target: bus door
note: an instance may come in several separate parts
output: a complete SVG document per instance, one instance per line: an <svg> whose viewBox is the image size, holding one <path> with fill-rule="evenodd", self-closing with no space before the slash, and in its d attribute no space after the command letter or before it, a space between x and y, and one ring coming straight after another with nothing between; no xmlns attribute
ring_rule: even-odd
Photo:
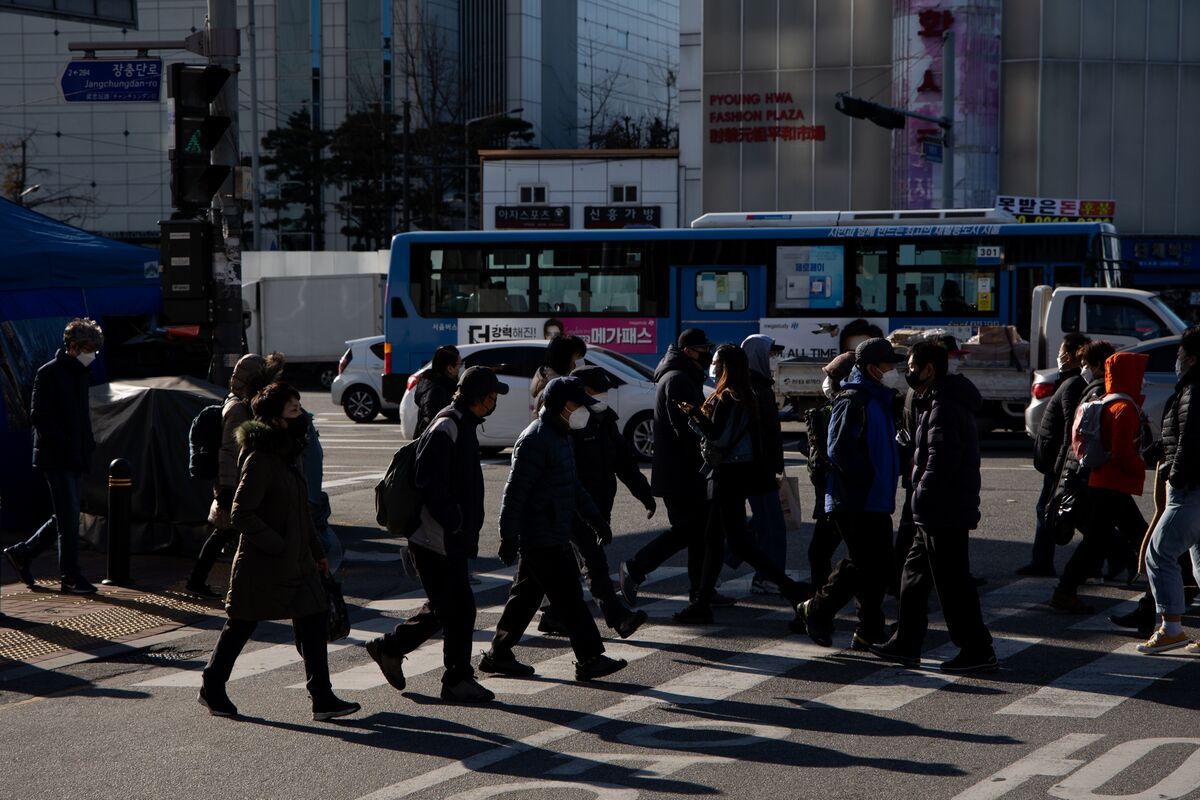
<svg viewBox="0 0 1200 800"><path fill-rule="evenodd" d="M682 267L677 269L679 283L677 294L679 306L677 316L679 329L700 328L706 332L709 340L717 344L728 343L740 344L747 336L759 333L759 320L765 315L765 269L761 266L707 266L703 267Z"/></svg>

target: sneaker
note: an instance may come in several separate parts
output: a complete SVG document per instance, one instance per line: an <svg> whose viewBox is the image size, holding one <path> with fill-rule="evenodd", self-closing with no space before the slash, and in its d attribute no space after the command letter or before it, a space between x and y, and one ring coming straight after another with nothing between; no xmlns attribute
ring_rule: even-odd
<svg viewBox="0 0 1200 800"><path fill-rule="evenodd" d="M4 549L4 553L23 583L30 588L34 588L35 582L31 569L31 560L19 546L14 546Z"/></svg>
<svg viewBox="0 0 1200 800"><path fill-rule="evenodd" d="M885 643L868 645L867 650L882 660L910 668L920 667L920 654L905 651L898 644L894 637Z"/></svg>
<svg viewBox="0 0 1200 800"><path fill-rule="evenodd" d="M1193 641L1184 648L1184 652L1189 655L1195 655L1200 656L1200 641Z"/></svg>
<svg viewBox="0 0 1200 800"><path fill-rule="evenodd" d="M360 704L341 700L335 696L331 695L327 698L313 703L313 720L318 721L326 721L356 713L362 709Z"/></svg>
<svg viewBox="0 0 1200 800"><path fill-rule="evenodd" d="M751 584L751 594L758 595L776 595L780 594L779 586L770 580L755 578Z"/></svg>
<svg viewBox="0 0 1200 800"><path fill-rule="evenodd" d="M711 606L697 602L693 602L682 610L674 614L672 618L676 623L685 624L712 624L713 618Z"/></svg>
<svg viewBox="0 0 1200 800"><path fill-rule="evenodd" d="M870 650L873 645L881 644L888 640L887 636L881 632L875 633L856 628L852 636L851 649L860 652L866 652Z"/></svg>
<svg viewBox="0 0 1200 800"><path fill-rule="evenodd" d="M797 606L795 616L791 624L792 628L798 632L805 633L819 646L832 647L832 634L831 625L822 623L812 617L810 613L811 600L807 600Z"/></svg>
<svg viewBox="0 0 1200 800"><path fill-rule="evenodd" d="M1094 613L1094 607L1084 602L1075 593L1066 593L1056 588L1047 604L1052 608L1068 613L1084 615Z"/></svg>
<svg viewBox="0 0 1200 800"><path fill-rule="evenodd" d="M993 649L989 645L986 649L975 652L962 651L954 657L941 663L940 668L943 672L962 674L971 673L980 673L996 671L999 667L998 662Z"/></svg>
<svg viewBox="0 0 1200 800"><path fill-rule="evenodd" d="M441 691L441 699L449 701L463 703L480 703L489 702L495 699L495 694L481 685L472 677L467 677L453 684L443 684Z"/></svg>
<svg viewBox="0 0 1200 800"><path fill-rule="evenodd" d="M585 661L575 663L575 669L576 679L580 681L589 681L611 675L627 666L627 662L623 659L614 659L602 654Z"/></svg>
<svg viewBox="0 0 1200 800"><path fill-rule="evenodd" d="M1057 573L1053 565L1039 565L1034 563L1030 563L1017 569L1016 574L1027 577L1057 577Z"/></svg>
<svg viewBox="0 0 1200 800"><path fill-rule="evenodd" d="M185 591L195 596L206 599L216 599L223 596L214 590L206 584L194 584L190 582L185 585Z"/></svg>
<svg viewBox="0 0 1200 800"><path fill-rule="evenodd" d="M1156 627L1155 622L1155 616L1153 612L1143 613L1139 607L1134 610L1122 615L1110 615L1108 618L1110 622L1120 628L1136 630L1142 637L1149 638L1154 632Z"/></svg>
<svg viewBox="0 0 1200 800"><path fill-rule="evenodd" d="M569 632L564 624L554 615L543 612L536 629L541 633L552 636L568 636Z"/></svg>
<svg viewBox="0 0 1200 800"><path fill-rule="evenodd" d="M219 717L232 717L237 716L238 710L230 700L223 688L216 688L202 685L197 698L199 703L208 709L211 715Z"/></svg>
<svg viewBox="0 0 1200 800"><path fill-rule="evenodd" d="M483 673L498 674L511 677L529 677L535 675L535 670L533 666L525 664L517 660L511 652L503 656L499 656L490 650L482 654L479 668Z"/></svg>
<svg viewBox="0 0 1200 800"><path fill-rule="evenodd" d="M620 562L618 570L620 590L626 601L630 606L636 606L637 601L638 587L642 581L634 578L629 567L629 561Z"/></svg>
<svg viewBox="0 0 1200 800"><path fill-rule="evenodd" d="M644 610L630 611L614 628L621 639L627 639L641 627L648 619L648 615Z"/></svg>
<svg viewBox="0 0 1200 800"><path fill-rule="evenodd" d="M395 656L384 653L383 648L384 639L380 637L366 643L365 648L368 654L376 663L389 684L398 691L403 691L406 686L406 680L402 670L404 656Z"/></svg>
<svg viewBox="0 0 1200 800"><path fill-rule="evenodd" d="M65 594L88 595L97 593L97 588L80 575L72 579L68 579L64 577L61 582L61 592Z"/></svg>
<svg viewBox="0 0 1200 800"><path fill-rule="evenodd" d="M715 590L710 597L708 603L713 608L726 608L735 606L737 603L737 599L721 593Z"/></svg>
<svg viewBox="0 0 1200 800"><path fill-rule="evenodd" d="M1159 627L1147 641L1137 646L1137 651L1144 654L1156 654L1187 646L1190 642L1189 637L1184 633L1173 635L1166 632L1165 628Z"/></svg>

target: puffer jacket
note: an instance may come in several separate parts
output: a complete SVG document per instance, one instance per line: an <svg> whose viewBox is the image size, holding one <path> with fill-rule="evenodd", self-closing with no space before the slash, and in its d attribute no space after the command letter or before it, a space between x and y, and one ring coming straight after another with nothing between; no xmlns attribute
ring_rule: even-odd
<svg viewBox="0 0 1200 800"><path fill-rule="evenodd" d="M426 370L414 388L414 397L418 410L418 417L414 434L417 438L427 429L439 412L450 406L457 383L446 375L433 375L431 370Z"/></svg>
<svg viewBox="0 0 1200 800"><path fill-rule="evenodd" d="M761 424L755 413L731 395L720 396L714 404L710 418L701 413L694 414L689 421L704 443L722 454L720 464L706 468L720 490L727 493L731 491L744 497L759 495L778 488L770 466L761 454Z"/></svg>
<svg viewBox="0 0 1200 800"><path fill-rule="evenodd" d="M574 518L577 513L589 522L604 521L601 513L579 480L567 426L556 416L543 407L538 418L523 431L514 446L510 471L503 493L499 524L501 541L517 541L520 553L570 543Z"/></svg>
<svg viewBox="0 0 1200 800"><path fill-rule="evenodd" d="M1195 388L1200 379L1200 366L1195 366L1181 377L1171 398L1167 401L1162 420L1162 440L1170 485L1178 489L1192 489L1200 485L1200 394Z"/></svg>
<svg viewBox="0 0 1200 800"><path fill-rule="evenodd" d="M619 430L617 413L610 408L598 413L590 413L587 427L571 432L578 477L583 486L606 519L611 515L619 479L640 503L649 504L653 497L648 481L642 473L635 453Z"/></svg>
<svg viewBox="0 0 1200 800"><path fill-rule="evenodd" d="M827 454L830 465L825 504L826 512L879 513L893 514L900 469L898 447L895 441L895 425L892 405L897 393L881 383L865 376L856 365L842 386L842 390L834 399L827 440Z"/></svg>
<svg viewBox="0 0 1200 800"><path fill-rule="evenodd" d="M230 507L233 491L239 483L240 448L237 438L238 431L252 416L250 401L256 393L276 379L282 371L282 358L276 354L265 357L257 354L248 354L239 359L230 377L230 392L225 398L222 408L222 436L218 459L218 476L207 522L219 530L227 530L233 527L230 517ZM223 495L226 502L220 502Z"/></svg>
<svg viewBox="0 0 1200 800"><path fill-rule="evenodd" d="M95 444L90 416L89 397L90 370L75 357L59 348L53 360L40 367L35 375L31 401L30 419L33 427L33 466L38 469L84 473L88 471Z"/></svg>
<svg viewBox="0 0 1200 800"><path fill-rule="evenodd" d="M234 525L241 534L232 567L229 589L225 601L226 611L231 618L249 620L293 619L319 613L328 609L317 561L325 557L309 513L306 484L298 462L302 445L286 429L276 428L256 419L246 422L237 432L242 451L241 476L233 502L231 517Z"/></svg>
<svg viewBox="0 0 1200 800"><path fill-rule="evenodd" d="M420 524L410 537L410 542L443 555L472 558L478 555L479 536L484 520L484 486L477 432L481 419L475 415L461 402L438 413L418 444L414 481L424 500L420 514Z"/></svg>
<svg viewBox="0 0 1200 800"><path fill-rule="evenodd" d="M917 423L912 481L912 507L914 522L924 528L935 530L974 530L980 521L981 464L976 421L976 415L982 404L981 394L970 380L960 375L947 375L935 383L928 393L914 399Z"/></svg>
<svg viewBox="0 0 1200 800"><path fill-rule="evenodd" d="M758 409L760 426L760 453L766 464L776 476L784 472L784 456L781 426L774 390L773 372L770 363L770 350L775 341L767 335L756 334L748 337L742 342L741 349L746 353L751 372L751 383Z"/></svg>
<svg viewBox="0 0 1200 800"><path fill-rule="evenodd" d="M1086 386L1078 368L1061 372L1061 380L1045 409L1034 442L1034 467L1043 475L1057 475L1061 473L1069 444L1071 424L1080 399Z"/></svg>
<svg viewBox="0 0 1200 800"><path fill-rule="evenodd" d="M1145 478L1146 466L1141 453L1142 425L1140 408L1144 401L1142 390L1144 375L1149 359L1147 354L1121 352L1110 356L1106 362L1105 388L1107 393L1123 393L1133 398L1137 405L1124 400L1111 401L1104 408L1101 420L1101 438L1103 447L1111 455L1105 462L1094 468L1088 478L1088 486L1095 488L1103 488L1137 496L1142 495Z"/></svg>
<svg viewBox="0 0 1200 800"><path fill-rule="evenodd" d="M655 496L692 500L704 491L703 462L700 452L700 438L690 426L687 416L676 405L681 401L698 408L704 401L703 389L706 376L699 366L680 349L672 344L655 370L656 393L653 426L654 448L651 484Z"/></svg>

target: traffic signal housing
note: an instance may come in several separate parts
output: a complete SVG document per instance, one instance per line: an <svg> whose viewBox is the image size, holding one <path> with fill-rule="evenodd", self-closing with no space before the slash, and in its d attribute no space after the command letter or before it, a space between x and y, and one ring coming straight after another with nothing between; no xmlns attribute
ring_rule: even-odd
<svg viewBox="0 0 1200 800"><path fill-rule="evenodd" d="M184 211L193 211L207 206L232 170L232 165L211 164L213 150L232 123L228 117L211 115L209 108L232 73L228 70L214 66L175 63L170 65L168 73L168 95L174 103L174 146L170 153L172 206Z"/></svg>
<svg viewBox="0 0 1200 800"><path fill-rule="evenodd" d="M213 226L209 221L201 219L160 220L160 274L164 317L173 325L207 324L212 321L211 295L213 254Z"/></svg>
<svg viewBox="0 0 1200 800"><path fill-rule="evenodd" d="M853 97L844 93L838 93L835 109L848 116L861 119L866 119L886 129L903 129L906 124L906 118L904 114L890 107Z"/></svg>

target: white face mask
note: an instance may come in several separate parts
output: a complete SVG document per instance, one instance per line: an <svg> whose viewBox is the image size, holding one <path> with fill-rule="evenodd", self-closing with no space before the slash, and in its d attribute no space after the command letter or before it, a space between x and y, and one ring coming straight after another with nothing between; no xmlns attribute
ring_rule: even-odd
<svg viewBox="0 0 1200 800"><path fill-rule="evenodd" d="M952 375L957 374L961 361L960 359L954 358L949 358L947 366L947 373Z"/></svg>
<svg viewBox="0 0 1200 800"><path fill-rule="evenodd" d="M1095 378L1094 373L1091 367L1084 367L1081 371L1081 377L1086 381L1084 382L1088 384L1092 383Z"/></svg>
<svg viewBox="0 0 1200 800"><path fill-rule="evenodd" d="M826 398L832 401L836 393L834 382L832 377L826 376L822 383L822 392Z"/></svg>
<svg viewBox="0 0 1200 800"><path fill-rule="evenodd" d="M90 353L81 352L76 357L83 366L87 367L91 365L98 355L94 352Z"/></svg>
<svg viewBox="0 0 1200 800"><path fill-rule="evenodd" d="M1057 358L1057 366L1060 371L1066 369L1069 359L1065 355L1060 353Z"/></svg>
<svg viewBox="0 0 1200 800"><path fill-rule="evenodd" d="M580 430L587 426L590 415L589 407L581 406L569 414L568 421L569 428L573 430Z"/></svg>
<svg viewBox="0 0 1200 800"><path fill-rule="evenodd" d="M591 413L596 414L602 413L609 407L606 401L607 393L600 393L592 396L597 401L590 409Z"/></svg>

